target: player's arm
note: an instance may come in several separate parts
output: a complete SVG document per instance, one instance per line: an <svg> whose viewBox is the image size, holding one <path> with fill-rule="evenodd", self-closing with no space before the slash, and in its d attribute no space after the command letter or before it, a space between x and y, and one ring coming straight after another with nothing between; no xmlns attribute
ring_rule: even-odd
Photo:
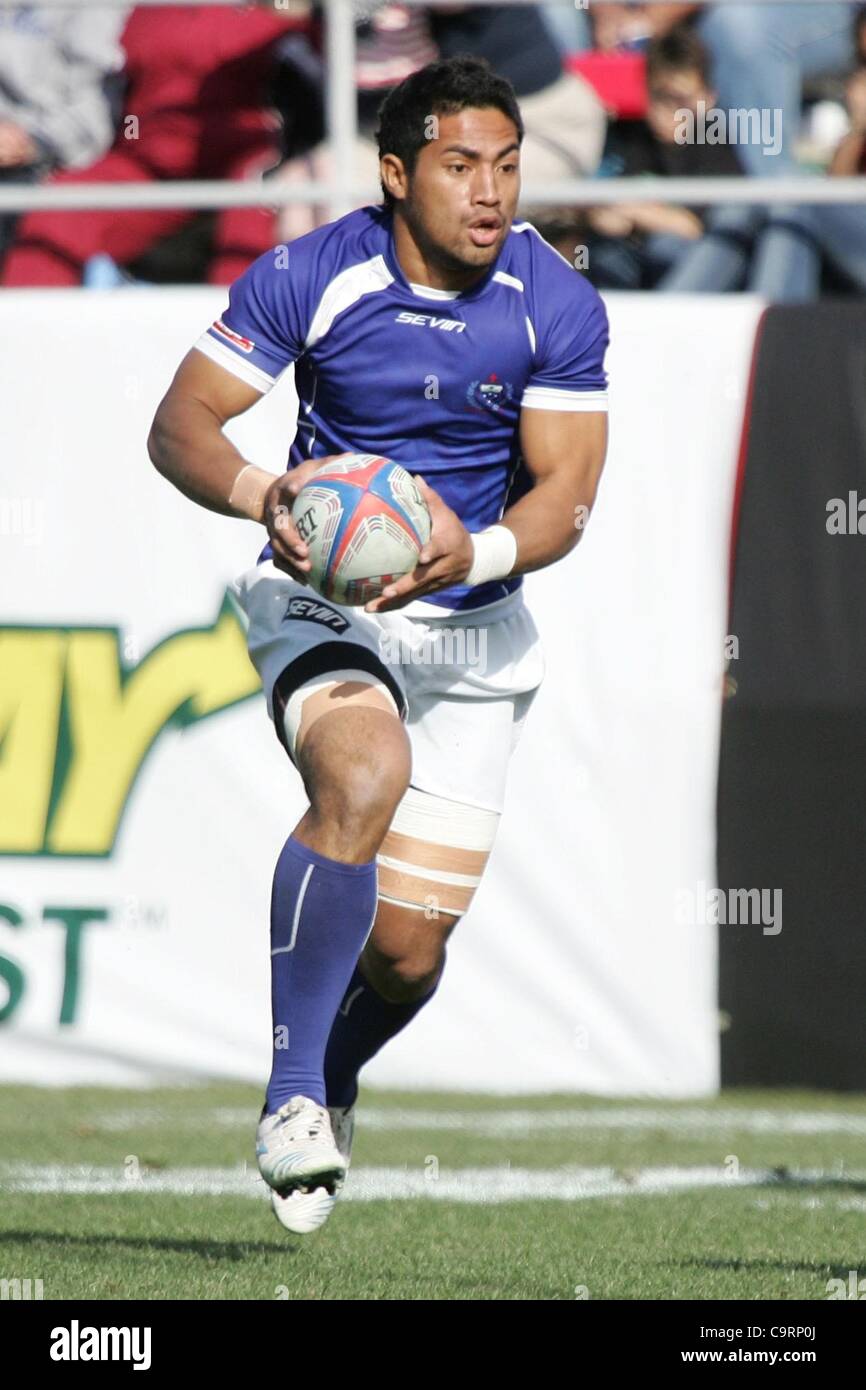
<svg viewBox="0 0 866 1390"><path fill-rule="evenodd" d="M520 417L520 441L524 464L534 480L533 488L505 512L500 523L514 535L517 543L517 555L511 574L521 574L542 568L565 556L577 543L593 506L606 455L608 435L607 412L557 411L524 407Z"/></svg>
<svg viewBox="0 0 866 1390"><path fill-rule="evenodd" d="M223 433L223 426L261 399L261 392L193 348L184 357L164 398L157 409L147 441L148 454L156 469L186 496L203 507L224 515L263 520L265 492L277 476L251 465ZM238 479L243 470L244 476L238 489Z"/></svg>
<svg viewBox="0 0 866 1390"><path fill-rule="evenodd" d="M194 348L183 359L167 392L157 409L147 442L148 453L156 469L188 498L208 509L227 516L245 517L266 525L273 546L275 564L303 583L310 564L307 545L299 538L291 520L291 505L297 492L326 459L309 460L281 477L248 462L222 431L227 421L245 412L260 399L262 393Z"/></svg>
<svg viewBox="0 0 866 1390"><path fill-rule="evenodd" d="M520 417L520 443L525 465L535 481L532 490L505 512L498 525L472 536L451 508L419 475L415 479L431 510L431 538L421 551L416 569L385 589L380 597L367 603L367 612L389 611L421 596L458 583L480 584L491 578L517 575L545 567L563 557L577 544L593 504L606 455L607 441L607 413L599 411L554 411L524 407Z"/></svg>

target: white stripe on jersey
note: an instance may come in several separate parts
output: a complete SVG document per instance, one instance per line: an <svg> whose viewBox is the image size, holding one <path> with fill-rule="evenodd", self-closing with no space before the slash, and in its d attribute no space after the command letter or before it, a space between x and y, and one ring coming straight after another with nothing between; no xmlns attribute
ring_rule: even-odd
<svg viewBox="0 0 866 1390"><path fill-rule="evenodd" d="M361 299L364 295L386 289L394 280L381 253L367 261L348 267L329 282L315 311L305 342L307 350L328 333L336 317Z"/></svg>
<svg viewBox="0 0 866 1390"><path fill-rule="evenodd" d="M608 411L608 394L606 390L571 391L560 388L532 385L526 387L520 403L522 408L532 408L556 411L575 412Z"/></svg>
<svg viewBox="0 0 866 1390"><path fill-rule="evenodd" d="M252 363L241 357L229 347L220 343L207 331L192 345L212 360L264 394L272 388L276 379Z"/></svg>

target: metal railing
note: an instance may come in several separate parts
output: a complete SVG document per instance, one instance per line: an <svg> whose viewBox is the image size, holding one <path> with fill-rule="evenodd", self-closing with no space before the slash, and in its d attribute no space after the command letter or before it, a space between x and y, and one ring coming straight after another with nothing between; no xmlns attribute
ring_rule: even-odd
<svg viewBox="0 0 866 1390"><path fill-rule="evenodd" d="M325 78L326 118L332 172L331 179L288 184L272 177L237 181L172 180L159 183L78 183L74 185L0 185L0 211L174 208L207 209L248 206L278 208L293 204L328 204L331 219L340 216L363 200L380 201L379 186L355 181L355 150L358 133L355 83L346 77L355 70L355 18L352 0L323 0L326 22ZM639 178L584 178L545 184L523 183L520 200L524 206L598 205L650 199L708 205L740 203L781 204L866 203L866 178L833 178L805 174L797 177ZM296 0L270 0L275 13L303 15L307 7ZM189 5L220 4L241 9L236 0L180 0ZM76 0L40 0L40 4L67 8ZM178 0L138 0L138 5L162 6ZM472 0L477 4L525 3L525 0ZM100 5L127 5L130 0L99 0ZM743 0L699 0L718 5L739 3ZM751 0L761 5L787 3L791 0ZM15 7L14 0L0 0L0 9ZM401 0L409 5L425 5L429 0ZM672 0L685 6L690 0Z"/></svg>

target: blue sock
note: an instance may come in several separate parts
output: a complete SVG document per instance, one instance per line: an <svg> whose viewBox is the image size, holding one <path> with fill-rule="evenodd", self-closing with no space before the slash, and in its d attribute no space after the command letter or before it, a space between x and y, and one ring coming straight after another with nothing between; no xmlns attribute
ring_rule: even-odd
<svg viewBox="0 0 866 1390"><path fill-rule="evenodd" d="M372 924L377 902L376 860L354 865L327 858L290 836L281 852L274 875L271 908L271 959L273 1034L273 1063L264 1109L270 1114L298 1093L325 1105L324 1058L330 1028Z"/></svg>
<svg viewBox="0 0 866 1390"><path fill-rule="evenodd" d="M357 964L339 1009L336 1013L326 1048L324 1070L328 1106L344 1107L354 1104L358 1093L358 1074L362 1066L379 1051L387 1041L401 1031L436 992L440 980L421 998L405 1003L394 1003L386 1000L370 985Z"/></svg>

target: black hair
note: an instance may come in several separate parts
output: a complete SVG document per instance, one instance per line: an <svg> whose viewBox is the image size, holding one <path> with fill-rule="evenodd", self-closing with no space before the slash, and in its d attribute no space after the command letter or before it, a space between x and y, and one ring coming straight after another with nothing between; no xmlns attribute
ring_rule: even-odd
<svg viewBox="0 0 866 1390"><path fill-rule="evenodd" d="M663 36L652 40L647 49L647 77L650 88L659 74L670 72L697 71L706 86L710 83L710 64L708 51L697 34L688 25L678 25Z"/></svg>
<svg viewBox="0 0 866 1390"><path fill-rule="evenodd" d="M378 111L379 125L375 135L380 157L388 153L400 158L408 175L413 173L419 152L431 139L430 117L453 114L469 108L497 108L514 123L520 144L524 135L524 126L514 90L510 82L496 74L487 61L470 54L461 54L433 62L415 72L388 93ZM392 207L396 201L382 183L383 200L386 207Z"/></svg>

